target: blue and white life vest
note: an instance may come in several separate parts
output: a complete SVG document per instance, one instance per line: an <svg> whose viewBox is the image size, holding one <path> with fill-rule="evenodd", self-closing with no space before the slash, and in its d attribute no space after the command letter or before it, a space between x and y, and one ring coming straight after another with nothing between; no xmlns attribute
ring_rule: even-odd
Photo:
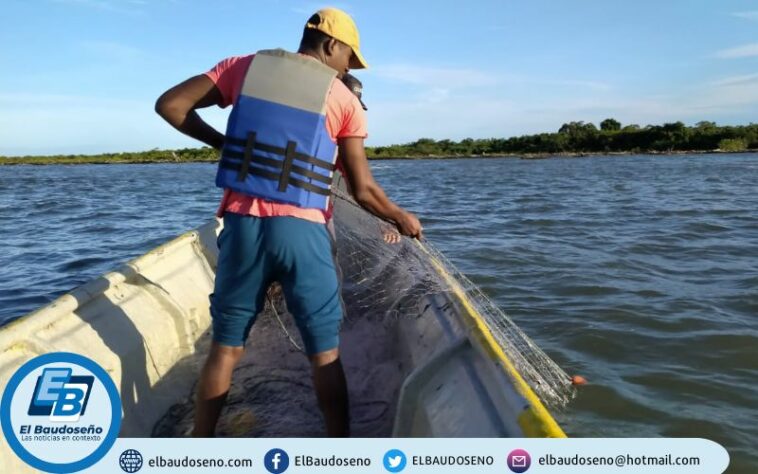
<svg viewBox="0 0 758 474"><path fill-rule="evenodd" d="M303 208L328 209L337 152L337 147L326 130L326 99L337 71L316 60L278 49L257 52L248 69L238 98L234 105L228 121L225 141L216 177L216 185L249 195L276 202L296 205Z"/></svg>

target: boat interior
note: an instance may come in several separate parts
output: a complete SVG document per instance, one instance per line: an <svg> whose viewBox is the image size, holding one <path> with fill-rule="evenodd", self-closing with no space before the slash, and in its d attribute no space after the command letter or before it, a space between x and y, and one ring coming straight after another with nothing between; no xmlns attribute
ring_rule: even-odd
<svg viewBox="0 0 758 474"><path fill-rule="evenodd" d="M356 249L346 247L352 240L343 238L338 258L342 276L346 316L342 326L340 352L349 387L351 435L361 437L415 436L506 436L521 433L512 416L503 413L501 400L508 391L499 389L502 382L493 374L501 373L490 360L479 354L471 344L457 314L461 310L448 293L421 294L409 290L415 283L399 263L409 249L400 244L391 250L392 255L370 262L354 259ZM326 435L312 386L310 365L303 351L298 332L278 290L275 286L270 292L266 309L258 318L247 341L245 354L233 377L233 383L217 429L217 436L252 437L318 437ZM192 389L184 399L175 404L157 422L151 435L162 437L187 436L191 430L193 416ZM208 346L210 333L201 337L196 354L181 363L193 365L197 374ZM371 297L381 291L396 298ZM360 281L355 281L355 275L361 275Z"/></svg>

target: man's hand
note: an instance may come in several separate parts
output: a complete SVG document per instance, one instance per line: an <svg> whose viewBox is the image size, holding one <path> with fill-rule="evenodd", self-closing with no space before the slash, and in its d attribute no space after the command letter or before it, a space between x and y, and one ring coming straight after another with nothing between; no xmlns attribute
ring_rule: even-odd
<svg viewBox="0 0 758 474"><path fill-rule="evenodd" d="M155 108L156 112L177 130L210 146L215 149L220 150L223 146L225 136L202 120L195 109L221 104L222 98L221 94L211 79L204 75L197 75L173 87L167 91L156 101Z"/></svg>
<svg viewBox="0 0 758 474"><path fill-rule="evenodd" d="M339 139L339 151L353 196L358 204L376 216L394 222L402 234L418 238L421 238L421 226L419 220L412 214L402 209L387 198L385 192L374 180L366 157L363 138L352 137Z"/></svg>
<svg viewBox="0 0 758 474"><path fill-rule="evenodd" d="M381 230L382 238L385 243L392 244L399 244L402 240L402 236L399 232L397 228L388 224L381 224Z"/></svg>
<svg viewBox="0 0 758 474"><path fill-rule="evenodd" d="M416 238L421 240L423 230L419 219L413 214L404 210L400 216L401 217L396 218L396 224L399 231L404 235Z"/></svg>

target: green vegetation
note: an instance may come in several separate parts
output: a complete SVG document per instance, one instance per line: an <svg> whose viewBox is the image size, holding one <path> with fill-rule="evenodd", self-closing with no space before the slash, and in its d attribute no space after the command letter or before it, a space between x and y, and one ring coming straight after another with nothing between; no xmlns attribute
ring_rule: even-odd
<svg viewBox="0 0 758 474"><path fill-rule="evenodd" d="M208 147L190 148L175 150L153 150L141 152L113 153L94 155L60 155L44 156L0 157L0 165L7 164L95 164L128 163L195 162L215 162L218 158L218 153Z"/></svg>
<svg viewBox="0 0 758 474"><path fill-rule="evenodd" d="M616 120L610 118L601 122L599 130L593 123L573 122L563 124L557 133L546 133L501 139L465 139L459 142L444 140L421 139L409 144L378 147L369 150L369 156L376 158L430 156L511 155L543 155L599 153L664 153L694 151L740 151L748 149L758 149L758 124L743 126L718 126L712 122L700 122L693 127L687 127L682 122L668 123L658 126L651 125L643 127L633 124L624 126Z"/></svg>
<svg viewBox="0 0 758 474"><path fill-rule="evenodd" d="M609 118L602 121L599 130L593 123L572 122L562 125L557 133L546 133L507 138L469 139L458 141L423 138L408 144L373 147L366 148L369 158L494 156L512 155L534 157L579 154L703 152L719 151L732 152L758 149L758 123L742 126L718 126L714 123L705 121L697 123L694 127L687 127L681 122L668 123L643 127L633 124L623 126L619 121ZM218 159L218 153L208 147L174 150L154 150L142 152L87 155L0 157L0 164L68 164L93 163L214 162Z"/></svg>
<svg viewBox="0 0 758 474"><path fill-rule="evenodd" d="M747 144L745 140L740 138L736 138L734 139L724 139L719 142L718 148L722 151L728 152L743 151L748 148Z"/></svg>

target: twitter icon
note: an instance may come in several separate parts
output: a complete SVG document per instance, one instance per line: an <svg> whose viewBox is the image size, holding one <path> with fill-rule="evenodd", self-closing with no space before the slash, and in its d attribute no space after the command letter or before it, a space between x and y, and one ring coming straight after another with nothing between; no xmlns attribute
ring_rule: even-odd
<svg viewBox="0 0 758 474"><path fill-rule="evenodd" d="M397 449L391 449L385 453L383 460L383 464L385 469L389 472L393 473L397 473L403 471L406 466L407 461L406 456L403 452Z"/></svg>

